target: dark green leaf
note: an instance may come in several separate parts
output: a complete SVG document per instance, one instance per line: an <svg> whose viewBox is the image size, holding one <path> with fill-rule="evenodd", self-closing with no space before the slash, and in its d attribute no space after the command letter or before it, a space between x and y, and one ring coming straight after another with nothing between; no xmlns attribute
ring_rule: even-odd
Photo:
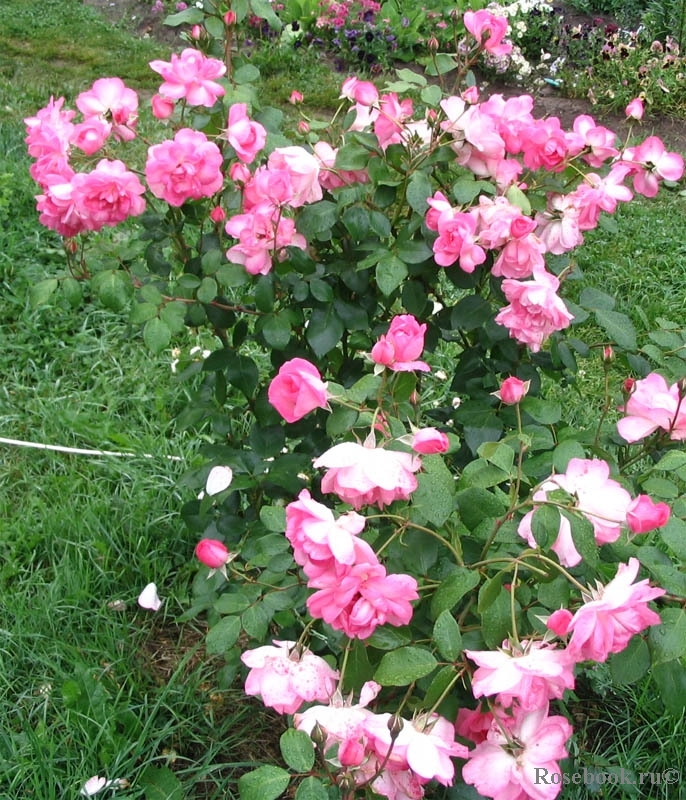
<svg viewBox="0 0 686 800"><path fill-rule="evenodd" d="M444 611L452 611L460 600L469 592L477 586L481 580L479 572L465 567L457 567L438 587L431 600L431 617L436 618Z"/></svg>
<svg viewBox="0 0 686 800"><path fill-rule="evenodd" d="M547 550L556 540L559 534L560 525L561 521L559 509L553 505L543 504L535 507L531 522L531 528L533 536L538 546L542 550Z"/></svg>
<svg viewBox="0 0 686 800"><path fill-rule="evenodd" d="M221 655L235 644L241 631L241 623L239 618L234 616L225 616L215 624L210 629L206 637L206 650L209 655Z"/></svg>
<svg viewBox="0 0 686 800"><path fill-rule="evenodd" d="M418 647L402 647L397 650L387 652L383 657L374 675L374 680L384 686L404 686L429 674L434 670L437 664L436 659L428 650Z"/></svg>
<svg viewBox="0 0 686 800"><path fill-rule="evenodd" d="M662 610L660 614L662 622L659 626L650 626L648 638L653 665L672 661L686 655L686 610L676 608L667 608Z"/></svg>
<svg viewBox="0 0 686 800"><path fill-rule="evenodd" d="M275 350L282 350L287 347L291 337L291 324L288 315L283 312L278 314L270 315L265 321L262 327L262 334L267 344Z"/></svg>
<svg viewBox="0 0 686 800"><path fill-rule="evenodd" d="M317 778L310 776L302 780L298 787L295 796L295 800L329 800L329 794L323 783Z"/></svg>
<svg viewBox="0 0 686 800"><path fill-rule="evenodd" d="M445 610L440 613L434 624L433 631L433 639L437 647L441 657L449 661L454 661L458 658L462 651L462 639L459 626L449 610Z"/></svg>
<svg viewBox="0 0 686 800"><path fill-rule="evenodd" d="M240 800L276 800L286 789L290 781L290 776L288 772L281 768L269 765L264 765L239 777L238 785Z"/></svg>
<svg viewBox="0 0 686 800"><path fill-rule="evenodd" d="M419 512L424 519L437 527L443 525L455 508L455 483L451 472L447 468L443 459L440 455L427 455L422 460L422 471L417 477L418 487L412 495L412 501L413 509Z"/></svg>
<svg viewBox="0 0 686 800"><path fill-rule="evenodd" d="M184 794L182 784L174 774L168 767L164 766L159 767L150 765L146 767L137 782L145 789L145 800L183 800Z"/></svg>
<svg viewBox="0 0 686 800"><path fill-rule="evenodd" d="M406 264L396 256L390 254L383 257L377 264L375 274L378 287L383 294L387 296L391 294L402 282L408 275Z"/></svg>
<svg viewBox="0 0 686 800"><path fill-rule="evenodd" d="M314 765L315 753L313 742L309 735L304 731L288 728L281 736L279 742L282 756L287 766L296 772L305 773L310 771Z"/></svg>
<svg viewBox="0 0 686 800"><path fill-rule="evenodd" d="M147 321L143 330L143 336L146 346L154 353L160 353L170 344L171 338L171 332L167 324L157 317Z"/></svg>
<svg viewBox="0 0 686 800"><path fill-rule="evenodd" d="M317 357L323 357L337 345L343 335L344 325L332 305L326 308L313 310L309 322L306 333L307 341Z"/></svg>
<svg viewBox="0 0 686 800"><path fill-rule="evenodd" d="M406 195L408 203L413 210L420 214L424 215L428 207L427 198L433 195L432 185L426 173L418 171L413 173L408 183Z"/></svg>
<svg viewBox="0 0 686 800"><path fill-rule="evenodd" d="M637 338L635 329L630 319L627 315L614 311L598 310L594 313L598 324L610 337L618 346L628 350L635 350L637 347Z"/></svg>

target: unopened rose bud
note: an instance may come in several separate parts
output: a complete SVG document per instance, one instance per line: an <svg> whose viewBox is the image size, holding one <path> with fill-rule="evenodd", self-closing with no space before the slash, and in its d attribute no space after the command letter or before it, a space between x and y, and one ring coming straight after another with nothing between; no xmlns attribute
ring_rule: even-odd
<svg viewBox="0 0 686 800"><path fill-rule="evenodd" d="M349 772L345 772L339 777L338 785L341 791L344 796L354 791L356 787L356 783L355 778L353 774Z"/></svg>
<svg viewBox="0 0 686 800"><path fill-rule="evenodd" d="M529 390L530 385L530 381L523 381L515 376L511 376L503 381L498 391L491 393L507 405L514 405L519 403L525 397Z"/></svg>
<svg viewBox="0 0 686 800"><path fill-rule="evenodd" d="M405 722L397 713L393 713L390 717L387 723L388 728L391 735L392 739L396 739L400 734L404 728Z"/></svg>
<svg viewBox="0 0 686 800"><path fill-rule="evenodd" d="M676 383L680 398L683 399L686 395L686 378L681 378Z"/></svg>
<svg viewBox="0 0 686 800"><path fill-rule="evenodd" d="M235 11L229 9L224 15L223 19L224 23L227 27L235 25L237 20L237 16Z"/></svg>
<svg viewBox="0 0 686 800"><path fill-rule="evenodd" d="M298 132L302 134L306 134L310 132L310 127L307 121L301 119L298 123L297 128Z"/></svg>
<svg viewBox="0 0 686 800"><path fill-rule="evenodd" d="M197 24L192 26L190 33L191 38L198 40L202 37L202 27Z"/></svg>
<svg viewBox="0 0 686 800"><path fill-rule="evenodd" d="M310 734L310 737L315 745L321 748L325 743L327 739L327 734L319 722L316 722Z"/></svg>
<svg viewBox="0 0 686 800"><path fill-rule="evenodd" d="M294 105L298 104L303 102L303 94L296 90L293 90L289 98L289 102Z"/></svg>
<svg viewBox="0 0 686 800"><path fill-rule="evenodd" d="M629 377L623 382L622 386L622 390L625 395L631 395L635 389L636 383L635 379Z"/></svg>
<svg viewBox="0 0 686 800"><path fill-rule="evenodd" d="M226 213L220 206L216 206L211 210L209 214L211 221L217 224L224 222L226 218Z"/></svg>
<svg viewBox="0 0 686 800"><path fill-rule="evenodd" d="M473 104L477 104L479 97L479 92L478 87L475 85L469 87L462 92L461 96L463 100L468 103Z"/></svg>
<svg viewBox="0 0 686 800"><path fill-rule="evenodd" d="M602 354L602 358L603 362L608 364L613 362L615 359L615 354L613 349L610 345L603 348Z"/></svg>
<svg viewBox="0 0 686 800"><path fill-rule="evenodd" d="M439 44L438 40L435 36L431 36L427 41L427 47L430 52L436 52L439 48Z"/></svg>
<svg viewBox="0 0 686 800"><path fill-rule="evenodd" d="M639 121L643 118L644 112L644 107L643 102L640 97L636 97L626 107L625 111L627 118Z"/></svg>
<svg viewBox="0 0 686 800"><path fill-rule="evenodd" d="M221 541L214 539L202 539L197 544L195 550L195 555L201 563L213 570L219 570L232 560L233 556L229 552L225 545Z"/></svg>
<svg viewBox="0 0 686 800"><path fill-rule="evenodd" d="M73 255L77 253L78 249L78 245L76 239L70 238L64 240L64 248L69 254Z"/></svg>

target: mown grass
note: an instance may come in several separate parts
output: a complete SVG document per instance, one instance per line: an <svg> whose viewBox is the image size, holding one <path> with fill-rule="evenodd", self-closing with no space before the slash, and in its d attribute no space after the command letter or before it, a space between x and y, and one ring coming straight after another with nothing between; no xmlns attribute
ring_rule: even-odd
<svg viewBox="0 0 686 800"><path fill-rule="evenodd" d="M185 399L174 379L166 355L153 358L119 315L84 301L34 310L27 304L31 286L64 262L58 238L37 224L20 119L45 104L50 94L72 96L99 76L125 74L132 86L156 88L146 62L162 51L154 43L135 40L74 0L6 0L0 37L0 103L6 113L0 125L0 230L1 334L0 437L86 448L134 452L135 457L80 456L3 445L0 477L0 789L0 800L74 798L87 778L96 774L131 781L116 797L142 798L152 784L173 789L164 796L194 800L235 797L235 774L260 757L271 721L234 689L217 689L217 664L203 657L203 626L177 623L188 602L193 546L177 513L189 490L177 488L180 476L195 463L195 442L173 425ZM653 202L632 204L619 215L620 234L590 233L578 259L588 282L602 286L644 331L660 316L683 317L682 258L686 199L672 192ZM666 716L655 699L641 686L606 695L613 735L601 738L590 714L586 712L585 756L633 768L673 767L682 752L683 722ZM278 59L266 55L260 64L276 101L285 102L292 89L321 92L320 105L326 106L340 78L310 56L296 59L285 74L277 69ZM136 595L149 580L157 583L165 605L157 615L137 608ZM646 740L663 743L662 755L645 746ZM588 408L582 395L578 409Z"/></svg>

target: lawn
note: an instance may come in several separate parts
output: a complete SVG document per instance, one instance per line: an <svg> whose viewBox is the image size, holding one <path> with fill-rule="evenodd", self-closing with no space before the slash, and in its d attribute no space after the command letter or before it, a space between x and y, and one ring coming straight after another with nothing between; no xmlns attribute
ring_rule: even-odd
<svg viewBox="0 0 686 800"><path fill-rule="evenodd" d="M38 225L22 122L52 95L72 97L102 75L122 74L122 64L133 87L152 94L158 82L146 62L167 55L158 44L109 25L94 10L75 0L5 0L0 43L0 147L5 156L0 172L0 275L4 300L0 313L3 337L0 437L26 442L25 446L1 442L0 501L4 523L0 535L0 800L75 798L87 779L98 774L119 782L117 798L212 800L237 797L236 776L259 763L272 746L279 723L226 678L221 660L204 655L204 617L188 619L196 573L193 555L196 538L180 516L183 505L196 497L203 460L198 450L215 436L208 424L178 424L194 384L177 380L169 347L155 356L144 347L140 329L77 288L38 308L30 301L35 286L66 263L58 236ZM643 343L662 317L681 324L684 317L683 269L686 198L677 186L652 202L638 202L619 215L620 236L593 231L578 256L580 290L587 278L617 298L617 310L630 315ZM671 716L642 683L616 688L606 668L599 668L567 708L579 721L579 744L601 771L606 765L627 764L640 773L684 768L685 718ZM261 65L272 101L286 103L291 89L319 83L318 105L326 106L334 95L332 71L316 57L285 60L263 52ZM602 370L594 353L578 386L576 412L580 419L589 413L586 397L602 382ZM156 583L164 604L157 614L138 607L137 595L149 581ZM673 788L662 785L642 794L611 795L618 797L674 798ZM185 354L203 342L190 332L178 344ZM600 796L579 788L562 796L575 800ZM446 798L472 800L476 795L446 791ZM52 446L102 452L85 454L48 449Z"/></svg>

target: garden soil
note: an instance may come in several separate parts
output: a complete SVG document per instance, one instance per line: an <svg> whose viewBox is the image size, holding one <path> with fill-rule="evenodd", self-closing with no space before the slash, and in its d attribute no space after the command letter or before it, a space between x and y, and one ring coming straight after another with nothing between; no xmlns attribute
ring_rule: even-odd
<svg viewBox="0 0 686 800"><path fill-rule="evenodd" d="M181 43L177 29L163 25L164 13L154 12L152 0L82 0L85 4L95 7L114 24L124 27L139 36L153 38L178 49ZM537 117L558 117L564 128L571 128L574 119L581 114L590 114L595 120L621 135L626 129L626 121L623 114L603 112L584 98L566 98L557 90L548 85L533 91L536 103L533 111ZM659 117L645 118L633 132L642 136L657 135L663 140L668 148L686 155L686 121ZM506 97L519 95L525 92L521 87L492 81L483 91L482 96L498 93ZM590 17L579 13L570 7L562 7L565 21L572 24L590 21Z"/></svg>

